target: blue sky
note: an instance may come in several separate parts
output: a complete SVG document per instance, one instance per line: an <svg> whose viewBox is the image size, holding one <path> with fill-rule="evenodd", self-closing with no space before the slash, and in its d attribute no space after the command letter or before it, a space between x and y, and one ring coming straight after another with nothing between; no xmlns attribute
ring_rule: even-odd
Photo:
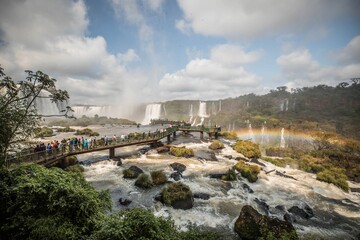
<svg viewBox="0 0 360 240"><path fill-rule="evenodd" d="M24 79L23 71L27 69L41 70L58 79L58 86L69 91L72 103L114 105L121 109L131 108L132 104L143 102L154 102L178 99L195 99L202 100L227 98L249 93L263 94L279 86L287 86L288 89L321 84L336 85L360 74L360 0L241 0L102 0L66 0L62 1L30 0L19 1L3 0L0 12L0 63L7 73L15 79Z"/></svg>

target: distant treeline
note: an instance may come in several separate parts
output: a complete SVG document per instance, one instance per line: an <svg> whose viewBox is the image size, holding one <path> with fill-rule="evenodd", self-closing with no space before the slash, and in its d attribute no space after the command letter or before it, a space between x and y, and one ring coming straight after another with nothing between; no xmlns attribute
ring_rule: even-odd
<svg viewBox="0 0 360 240"><path fill-rule="evenodd" d="M269 128L275 128L284 127L288 129L300 131L309 131L318 130L331 131L348 136L360 138L360 79L353 79L349 82L343 82L335 87L324 85L289 90L285 87L279 87L267 94L259 96L260 95L250 94L242 96L214 101L206 101L207 105L207 112L210 116L205 123L216 124L220 125L224 128L230 130L248 127L248 119L254 128L260 128L264 123ZM179 100L164 102L167 118L172 119L189 121L190 106L193 105L193 115L196 116L198 112L199 101Z"/></svg>
<svg viewBox="0 0 360 240"><path fill-rule="evenodd" d="M60 126L64 127L75 126L80 126L85 127L91 125L103 125L107 124L116 125L136 125L136 122L127 119L117 118L109 118L105 116L100 116L96 115L93 117L88 117L84 115L80 118L73 118L67 119L53 120L46 125L51 126Z"/></svg>

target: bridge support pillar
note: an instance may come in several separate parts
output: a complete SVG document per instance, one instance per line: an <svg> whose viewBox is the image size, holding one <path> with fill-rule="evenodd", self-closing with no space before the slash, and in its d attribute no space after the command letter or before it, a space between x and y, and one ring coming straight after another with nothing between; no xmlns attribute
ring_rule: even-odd
<svg viewBox="0 0 360 240"><path fill-rule="evenodd" d="M204 135L202 130L200 133L200 139L203 140L204 138L204 136L202 135Z"/></svg>
<svg viewBox="0 0 360 240"><path fill-rule="evenodd" d="M114 158L115 156L115 148L109 148L109 158Z"/></svg>
<svg viewBox="0 0 360 240"><path fill-rule="evenodd" d="M173 138L176 138L176 132L177 131L173 132Z"/></svg>
<svg viewBox="0 0 360 240"><path fill-rule="evenodd" d="M171 134L167 135L167 142L170 142L170 135Z"/></svg>
<svg viewBox="0 0 360 240"><path fill-rule="evenodd" d="M212 133L210 132L208 132L208 135L211 140L212 137Z"/></svg>
<svg viewBox="0 0 360 240"><path fill-rule="evenodd" d="M218 132L215 132L215 139L218 139Z"/></svg>

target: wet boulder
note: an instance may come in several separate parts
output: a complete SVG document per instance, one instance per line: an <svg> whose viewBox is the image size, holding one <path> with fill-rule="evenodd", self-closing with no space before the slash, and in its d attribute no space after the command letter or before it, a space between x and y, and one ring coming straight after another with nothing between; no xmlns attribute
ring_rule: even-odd
<svg viewBox="0 0 360 240"><path fill-rule="evenodd" d="M135 186L139 187L143 189L148 189L152 187L153 185L153 184L149 175L144 173L140 174L139 176L135 182Z"/></svg>
<svg viewBox="0 0 360 240"><path fill-rule="evenodd" d="M250 186L245 183L242 184L243 189L249 193L254 193L254 192L250 187Z"/></svg>
<svg viewBox="0 0 360 240"><path fill-rule="evenodd" d="M255 198L254 200L257 204L259 208L264 214L269 215L269 211L270 207L269 206L265 201L261 199Z"/></svg>
<svg viewBox="0 0 360 240"><path fill-rule="evenodd" d="M170 147L168 146L164 146L156 148L157 153L165 153L170 151Z"/></svg>
<svg viewBox="0 0 360 240"><path fill-rule="evenodd" d="M207 176L209 176L209 178L213 178L220 179L225 175L227 174L225 173L211 173Z"/></svg>
<svg viewBox="0 0 360 240"><path fill-rule="evenodd" d="M304 219L309 219L313 217L314 215L313 210L305 203L303 203L299 206L293 206L287 211L289 212Z"/></svg>
<svg viewBox="0 0 360 240"><path fill-rule="evenodd" d="M136 178L141 174L143 173L143 170L136 166L132 166L127 169L124 169L123 172L123 176L124 178L128 178L132 179Z"/></svg>
<svg viewBox="0 0 360 240"><path fill-rule="evenodd" d="M199 199L208 200L210 198L210 194L204 193L194 193L193 197Z"/></svg>
<svg viewBox="0 0 360 240"><path fill-rule="evenodd" d="M161 185L167 182L168 181L167 177L163 171L161 170L157 170L159 171L153 171L150 173L152 181L153 184L156 185Z"/></svg>
<svg viewBox="0 0 360 240"><path fill-rule="evenodd" d="M171 172L170 178L174 179L175 181L179 181L181 179L182 175L180 172L173 172L172 174Z"/></svg>
<svg viewBox="0 0 360 240"><path fill-rule="evenodd" d="M290 213L285 213L283 217L285 221L291 223L296 222L296 219L289 214Z"/></svg>
<svg viewBox="0 0 360 240"><path fill-rule="evenodd" d="M173 170L181 173L185 171L186 170L186 166L185 165L180 163L175 162L171 164L170 165Z"/></svg>
<svg viewBox="0 0 360 240"><path fill-rule="evenodd" d="M240 215L235 223L234 230L239 236L242 239L250 240L253 239L265 238L271 234L274 239L280 239L286 237L290 239L299 239L294 228L291 223L274 218L269 217L261 214L257 212L254 208L249 205L245 205L241 210Z"/></svg>
<svg viewBox="0 0 360 240"><path fill-rule="evenodd" d="M163 201L164 204L171 206L175 209L181 209L185 210L190 209L192 208L194 204L194 200L192 192L188 186L180 182L175 182L177 183L172 183L167 186L163 188L161 193Z"/></svg>
<svg viewBox="0 0 360 240"><path fill-rule="evenodd" d="M132 201L128 199L126 199L120 198L119 201L120 204L125 206L129 206L127 205L131 204Z"/></svg>
<svg viewBox="0 0 360 240"><path fill-rule="evenodd" d="M267 166L266 165L258 160L258 158L251 158L250 162L253 163L254 163L263 167Z"/></svg>

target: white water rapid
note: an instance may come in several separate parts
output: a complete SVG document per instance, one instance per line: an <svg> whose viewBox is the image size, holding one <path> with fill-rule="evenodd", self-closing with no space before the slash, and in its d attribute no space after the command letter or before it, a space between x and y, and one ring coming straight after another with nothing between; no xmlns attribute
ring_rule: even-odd
<svg viewBox="0 0 360 240"><path fill-rule="evenodd" d="M192 123L194 115L193 112L193 106L194 105L190 104L189 115L190 119L189 120L190 123Z"/></svg>
<svg viewBox="0 0 360 240"><path fill-rule="evenodd" d="M230 142L225 144L225 148L220 151L213 152L208 149L210 142L203 142L191 137L186 138L181 135L177 137L178 145L193 149L196 157L188 158L178 158L165 154L159 154L154 150L122 160L123 166L118 166L113 160L106 160L86 165L84 175L89 182L98 190L109 189L111 196L114 210L138 207L143 207L151 210L156 216L171 217L177 226L184 230L189 222L207 227L215 228L232 235L234 223L238 217L241 209L245 205L251 205L260 212L281 219L287 210L293 206L299 206L306 204L311 207L314 213L314 217L307 219L298 218L293 224L298 234L302 237L309 235L313 236L312 239L351 239L359 233L360 211L360 193L347 193L331 184L317 181L315 175L287 167L285 168L277 167L267 162L258 160L264 165L256 183L250 183L245 179L239 176L238 180L231 182L227 182L208 177L209 173L224 173L237 162L235 158L241 156L230 147ZM194 198L194 208L187 210L178 210L155 201L154 198L164 186L156 186L148 190L137 188L134 184L135 180L124 179L122 171L133 165L140 167L148 175L150 171L163 170L168 177L173 171L169 165L175 162L183 163L187 167L180 181L189 186L193 193L204 193L211 197L207 200ZM274 169L295 178L296 180L282 177L273 172L268 174L264 173ZM93 155L79 155L79 161L95 158L102 153L93 153ZM119 198L128 199L133 202L128 206L119 205ZM215 152L215 158L210 156ZM118 152L126 151L117 149ZM360 188L360 183L355 186ZM188 142L191 138L194 142Z"/></svg>
<svg viewBox="0 0 360 240"><path fill-rule="evenodd" d="M81 117L84 115L90 117L94 117L95 115L102 116L108 116L110 113L110 106L104 106L86 105L74 105L76 106L72 106L72 108L74 111L73 113L75 117Z"/></svg>
<svg viewBox="0 0 360 240"><path fill-rule="evenodd" d="M159 119L161 115L161 104L148 104L146 107L145 116L141 124L143 125L147 125L150 124L151 120L154 119Z"/></svg>

